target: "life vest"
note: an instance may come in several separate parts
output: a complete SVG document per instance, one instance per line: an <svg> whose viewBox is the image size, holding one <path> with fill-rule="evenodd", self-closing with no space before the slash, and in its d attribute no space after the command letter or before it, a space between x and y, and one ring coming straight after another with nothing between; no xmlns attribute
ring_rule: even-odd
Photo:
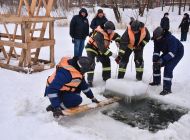
<svg viewBox="0 0 190 140"><path fill-rule="evenodd" d="M57 68L63 68L69 71L72 77L72 80L68 83L64 85L59 89L62 91L69 91L74 92L76 89L80 84L82 80L83 76L81 73L68 63L68 61L70 58L63 57L57 66ZM48 84L52 84L51 83L54 79L56 75L56 70L52 75L48 77L47 82Z"/></svg>
<svg viewBox="0 0 190 140"><path fill-rule="evenodd" d="M128 46L129 48L134 49L135 48L134 43L135 45L135 36L131 28L131 26L128 26L128 33L130 41L130 44ZM145 27L141 28L140 31L141 33L139 41L137 45L139 45L143 40L146 36L146 31Z"/></svg>
<svg viewBox="0 0 190 140"><path fill-rule="evenodd" d="M105 48L109 48L110 43L112 39L113 38L115 33L113 32L109 35L100 27L102 26L98 26L95 30L93 34L92 33L91 37L89 37L88 43L93 45L94 47L98 48L97 44L93 37L96 33L97 32L101 32L99 33L103 34L104 38L104 44Z"/></svg>

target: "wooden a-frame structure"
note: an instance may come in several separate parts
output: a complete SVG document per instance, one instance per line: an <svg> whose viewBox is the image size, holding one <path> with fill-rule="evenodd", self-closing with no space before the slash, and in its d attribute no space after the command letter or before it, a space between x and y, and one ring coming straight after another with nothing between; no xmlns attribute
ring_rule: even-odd
<svg viewBox="0 0 190 140"><path fill-rule="evenodd" d="M29 73L40 71L54 67L55 64L54 59L54 47L55 43L54 34L54 24L55 18L51 17L50 14L54 1L55 0L33 0L30 4L28 0L20 0L18 9L17 11L17 15L0 15L0 25L4 27L4 31L5 32L1 31L0 36L1 37L0 42L0 67L7 69ZM39 59L40 51L42 47L49 47L49 60ZM14 25L14 30L12 34L9 31L8 24ZM45 15L41 16L40 9L43 8L43 14L45 10ZM27 13L22 15L22 9L25 8ZM46 34L47 37L45 39L45 34L46 30L49 31L48 35ZM10 50L6 53L7 48ZM19 32L19 26L20 28L20 35ZM36 25L40 25L40 27Z"/></svg>

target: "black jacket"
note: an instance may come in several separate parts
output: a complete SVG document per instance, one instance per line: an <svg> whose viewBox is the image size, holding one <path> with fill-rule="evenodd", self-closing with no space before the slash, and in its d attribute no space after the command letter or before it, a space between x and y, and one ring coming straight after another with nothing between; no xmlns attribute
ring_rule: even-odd
<svg viewBox="0 0 190 140"><path fill-rule="evenodd" d="M92 30L96 29L98 25L99 27L99 24L102 28L105 22L106 23L108 21L106 17L104 16L101 18L100 19L97 15L94 19L93 17L93 21L92 19L91 24L90 26Z"/></svg>
<svg viewBox="0 0 190 140"><path fill-rule="evenodd" d="M70 23L70 36L75 39L85 39L87 35L88 37L89 33L89 23L87 18L88 14L86 9L84 8L83 8L79 11L79 15L75 15L72 19ZM83 12L87 13L86 14L86 17L84 17L80 14Z"/></svg>
<svg viewBox="0 0 190 140"><path fill-rule="evenodd" d="M190 21L189 17L184 17L186 18L183 18L180 25L179 24L179 28L181 28L181 32L188 32L189 31Z"/></svg>
<svg viewBox="0 0 190 140"><path fill-rule="evenodd" d="M168 17L164 17L161 19L160 26L165 30L169 30L170 26L169 18Z"/></svg>

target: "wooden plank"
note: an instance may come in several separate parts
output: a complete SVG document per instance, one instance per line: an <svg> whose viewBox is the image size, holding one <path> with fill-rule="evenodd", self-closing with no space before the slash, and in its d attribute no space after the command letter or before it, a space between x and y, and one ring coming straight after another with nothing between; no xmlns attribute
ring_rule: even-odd
<svg viewBox="0 0 190 140"><path fill-rule="evenodd" d="M19 65L20 67L23 66L23 63L25 59L26 55L26 50L24 49L22 49L21 54L19 61L18 67ZM21 35L22 39L22 43L25 43L25 36L24 32L25 34L24 28L25 30L25 24L21 24L21 33L22 37Z"/></svg>
<svg viewBox="0 0 190 140"><path fill-rule="evenodd" d="M48 63L46 64L42 64L32 65L31 70L32 68L32 72L38 72L52 68L56 65L52 63Z"/></svg>
<svg viewBox="0 0 190 140"><path fill-rule="evenodd" d="M30 10L30 6L29 5L28 0L24 0L24 2L26 6L27 12L29 17L32 15Z"/></svg>
<svg viewBox="0 0 190 140"><path fill-rule="evenodd" d="M44 6L45 4L46 5L46 13L45 16L49 17L50 16L50 12L51 12L54 0L49 0L47 6L46 4L47 3L43 0ZM43 22L42 29L45 29L43 30L42 30L40 34L40 38L43 38L45 34L45 31L47 27L47 22ZM36 51L35 60L34 62L36 62L39 56L40 50L40 49L39 47Z"/></svg>
<svg viewBox="0 0 190 140"><path fill-rule="evenodd" d="M53 40L54 38L54 22L50 22L49 29L49 36L50 40ZM55 41L53 45L50 45L50 59L51 63L55 63L54 56L54 47Z"/></svg>
<svg viewBox="0 0 190 140"><path fill-rule="evenodd" d="M1 50L3 54L5 59L9 58L8 57L6 52L4 46L0 46L0 50Z"/></svg>
<svg viewBox="0 0 190 140"><path fill-rule="evenodd" d="M13 34L1 33L0 34L1 38L8 38L11 37L9 38L13 39ZM15 35L15 39L20 40L22 40L23 37L21 36L25 34L22 33L22 35ZM41 38L37 37L33 37L32 40L38 40ZM43 40L49 40L49 38L43 38ZM22 31L21 30L21 32L22 32Z"/></svg>
<svg viewBox="0 0 190 140"><path fill-rule="evenodd" d="M30 6L31 15L34 16L34 14L36 6L37 0L32 0L31 7Z"/></svg>
<svg viewBox="0 0 190 140"><path fill-rule="evenodd" d="M8 65L9 63L13 52L15 52L16 55L16 50L15 50L13 45L10 49L8 56L7 63ZM10 35L9 37L9 41L12 41L14 42L15 40L15 36L17 31L18 25L19 24L15 24L14 34L13 35L13 39L11 40ZM23 0L20 0L18 11L18 15L19 17L21 13L21 9L23 2ZM6 33L9 34L8 30L7 29L5 25Z"/></svg>
<svg viewBox="0 0 190 140"><path fill-rule="evenodd" d="M39 48L47 46L54 46L55 42L55 40L44 40L40 41L32 41L27 44L29 45L31 49Z"/></svg>
<svg viewBox="0 0 190 140"><path fill-rule="evenodd" d="M26 49L27 48L27 44L26 43L12 42L8 41L0 40L0 45L8 46L13 47L21 48Z"/></svg>
<svg viewBox="0 0 190 140"><path fill-rule="evenodd" d="M39 0L37 8L36 15L37 17L39 14L40 8L42 4L42 0ZM31 39L33 37L35 26L36 28L36 21L33 25L31 35Z"/></svg>
<svg viewBox="0 0 190 140"><path fill-rule="evenodd" d="M0 67L11 70L15 71L20 72L28 73L28 70L22 67L15 66L7 64L1 63L0 61Z"/></svg>
<svg viewBox="0 0 190 140"><path fill-rule="evenodd" d="M65 116L72 116L77 114L80 113L84 112L98 108L103 107L107 105L109 105L113 103L117 102L121 100L121 98L113 97L114 98L109 98L105 100L101 101L99 101L101 102L97 104L95 103L87 104L72 108L67 109L62 111Z"/></svg>
<svg viewBox="0 0 190 140"><path fill-rule="evenodd" d="M24 67L25 66L29 67L27 68L31 67L31 47L30 49L31 46L29 44L31 40L30 37L30 32L31 24L27 23L25 25L25 30L24 28L25 32L24 35L25 33L25 42L27 45L26 54Z"/></svg>

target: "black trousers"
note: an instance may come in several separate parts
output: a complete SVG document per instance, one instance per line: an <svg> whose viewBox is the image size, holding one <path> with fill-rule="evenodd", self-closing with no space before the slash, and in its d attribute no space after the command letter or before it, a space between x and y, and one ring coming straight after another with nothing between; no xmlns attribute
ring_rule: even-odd
<svg viewBox="0 0 190 140"><path fill-rule="evenodd" d="M127 48L124 55L121 60L119 64L118 77L119 79L124 78L126 70L127 65L129 61L129 58L132 52L134 52L134 60L136 68L136 78L137 80L141 80L142 78L144 65L143 54L143 48L131 50L130 48Z"/></svg>
<svg viewBox="0 0 190 140"><path fill-rule="evenodd" d="M102 77L104 81L105 81L111 77L111 68L110 59L109 57L105 55L101 55L99 52L92 48L90 49L88 49L90 48L86 49L87 53L87 56L95 61L95 56L102 64L102 68L103 66L102 71ZM94 70L91 71L87 73L87 78L88 82L93 82L94 74Z"/></svg>
<svg viewBox="0 0 190 140"><path fill-rule="evenodd" d="M189 32L181 32L181 41L186 41L187 39L187 33Z"/></svg>

